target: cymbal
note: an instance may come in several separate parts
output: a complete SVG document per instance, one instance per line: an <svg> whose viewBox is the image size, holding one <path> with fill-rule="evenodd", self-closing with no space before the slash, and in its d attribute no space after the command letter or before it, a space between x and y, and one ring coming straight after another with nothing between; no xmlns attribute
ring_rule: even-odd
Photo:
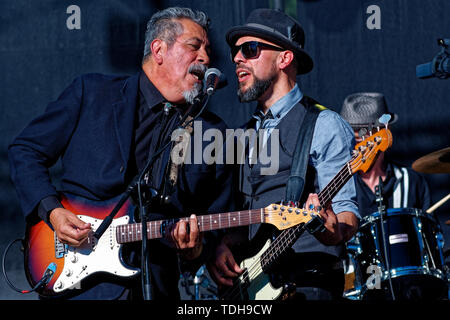
<svg viewBox="0 0 450 320"><path fill-rule="evenodd" d="M431 153L420 158L413 162L412 167L415 171L423 173L450 173L450 147L449 147Z"/></svg>

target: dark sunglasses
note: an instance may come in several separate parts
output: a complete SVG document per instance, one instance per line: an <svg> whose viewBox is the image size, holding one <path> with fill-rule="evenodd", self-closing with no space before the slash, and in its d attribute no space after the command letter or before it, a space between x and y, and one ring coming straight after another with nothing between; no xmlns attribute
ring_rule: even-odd
<svg viewBox="0 0 450 320"><path fill-rule="evenodd" d="M251 59L258 58L262 49L268 49L280 51L284 51L285 49L265 43L260 42L256 41L248 41L250 42L245 42L238 46L233 46L231 49L231 60L233 61L236 54L240 51L241 51L244 58L247 59Z"/></svg>

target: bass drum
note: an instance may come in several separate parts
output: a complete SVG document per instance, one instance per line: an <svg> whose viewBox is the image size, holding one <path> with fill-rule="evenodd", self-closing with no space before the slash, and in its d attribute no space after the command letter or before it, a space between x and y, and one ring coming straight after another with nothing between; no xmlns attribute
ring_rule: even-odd
<svg viewBox="0 0 450 320"><path fill-rule="evenodd" d="M444 242L439 223L431 215L424 213L420 210L411 208L401 208L397 209L389 209L382 216L377 212L363 218L356 236L348 243L348 248L357 272L355 276L360 278L355 280L356 291L350 297L356 297L363 300L367 299L384 300L398 299L402 300L437 299L445 297L447 289L447 277L444 266L443 249Z"/></svg>

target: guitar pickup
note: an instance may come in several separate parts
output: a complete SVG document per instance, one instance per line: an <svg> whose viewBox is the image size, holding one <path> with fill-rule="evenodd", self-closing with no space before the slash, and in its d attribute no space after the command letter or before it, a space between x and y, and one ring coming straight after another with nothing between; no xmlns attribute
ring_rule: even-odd
<svg viewBox="0 0 450 320"><path fill-rule="evenodd" d="M325 229L323 221L321 217L317 215L315 215L305 226L306 230L310 233L313 234L316 232L323 232Z"/></svg>
<svg viewBox="0 0 450 320"><path fill-rule="evenodd" d="M55 257L55 258L60 259L58 258L63 258L66 253L67 253L68 249L68 245L61 243L56 235L55 231L54 233Z"/></svg>

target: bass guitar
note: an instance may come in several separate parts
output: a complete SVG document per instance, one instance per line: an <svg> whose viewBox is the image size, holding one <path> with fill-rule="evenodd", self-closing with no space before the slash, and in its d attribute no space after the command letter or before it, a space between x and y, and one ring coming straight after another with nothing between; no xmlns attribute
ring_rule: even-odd
<svg viewBox="0 0 450 320"><path fill-rule="evenodd" d="M318 228L308 228L308 224L296 224L298 225L284 231L273 241L267 240L259 251L251 257L243 260L240 264L240 268L245 271L234 281L233 286L224 290L220 295L220 298L226 300L273 300L278 299L290 286L283 286L276 288L271 284L269 270L284 252L293 245L305 230L314 233ZM340 190L356 172L360 171L365 172L370 169L379 151L384 151L392 145L392 134L387 128L383 128L355 146L352 157L318 195L319 200L321 204L329 204L339 190ZM250 249L254 249L255 245L249 245ZM259 242L260 238L255 241Z"/></svg>

